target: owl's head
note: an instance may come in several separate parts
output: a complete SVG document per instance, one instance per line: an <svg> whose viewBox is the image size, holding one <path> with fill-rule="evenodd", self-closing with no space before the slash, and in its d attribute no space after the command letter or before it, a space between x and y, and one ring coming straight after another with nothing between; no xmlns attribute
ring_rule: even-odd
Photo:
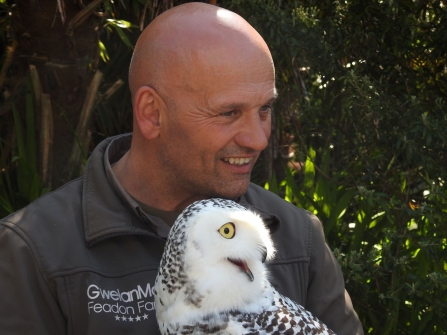
<svg viewBox="0 0 447 335"><path fill-rule="evenodd" d="M275 251L269 232L259 215L244 208L234 207L225 208L215 207L208 207L196 214L193 219L194 221L189 230L185 260L186 265L195 267L196 265L203 266L213 266L222 263L227 265L237 273L241 275L240 280L254 281L258 267L263 268L262 263L273 258Z"/></svg>
<svg viewBox="0 0 447 335"><path fill-rule="evenodd" d="M265 287L267 279L267 274L264 262L273 258L275 250L270 234L260 216L232 201L220 199L212 199L195 202L184 211L177 221L173 228L173 235L182 236L182 270L186 276L188 283L193 283L196 296L200 296L200 305L202 309L215 308L217 304L220 309L235 309L259 297Z"/></svg>

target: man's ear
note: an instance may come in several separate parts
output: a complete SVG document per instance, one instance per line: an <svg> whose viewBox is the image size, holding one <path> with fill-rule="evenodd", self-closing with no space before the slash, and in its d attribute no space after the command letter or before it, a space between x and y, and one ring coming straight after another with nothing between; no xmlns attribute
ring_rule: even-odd
<svg viewBox="0 0 447 335"><path fill-rule="evenodd" d="M148 86L142 86L135 92L133 107L134 117L141 134L147 139L150 140L155 138L159 135L161 127L161 118L160 107L165 106L161 98L153 88Z"/></svg>

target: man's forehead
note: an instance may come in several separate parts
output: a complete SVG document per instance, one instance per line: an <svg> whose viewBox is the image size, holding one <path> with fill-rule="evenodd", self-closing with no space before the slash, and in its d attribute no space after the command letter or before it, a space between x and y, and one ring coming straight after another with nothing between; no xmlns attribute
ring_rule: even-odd
<svg viewBox="0 0 447 335"><path fill-rule="evenodd" d="M255 67L266 68L265 72L270 71L273 67L270 51L261 36L239 15L224 9L206 4L191 3L176 7L164 13L154 20L140 38L135 51L135 61L131 68L129 81L133 91L142 86L156 83L166 91L174 87L182 87L192 91L203 89L202 84L210 80L217 80L227 73L232 72L242 73L247 81L259 81L249 74L257 75L263 71L257 71ZM247 70L246 64L250 64L253 68Z"/></svg>
<svg viewBox="0 0 447 335"><path fill-rule="evenodd" d="M277 91L273 81L270 85L263 85L257 88L257 90L233 92L224 90L222 91L217 91L213 94L207 97L207 104L213 109L236 110L244 110L271 104L277 99Z"/></svg>
<svg viewBox="0 0 447 335"><path fill-rule="evenodd" d="M275 85L275 77L273 63L269 55L258 50L252 50L249 52L243 52L233 51L224 48L216 51L194 52L190 53L188 57L183 58L177 62L172 62L171 68L167 68L167 78L174 78L170 83L180 88L183 87L189 91L206 92L213 91L214 87L222 85L229 89L236 87L242 90L265 91L266 86L271 90Z"/></svg>
<svg viewBox="0 0 447 335"><path fill-rule="evenodd" d="M223 103L220 107L221 109L226 110L246 110L251 108L253 104L249 102L245 101L243 102ZM272 104L276 99L276 96L258 103L259 106Z"/></svg>

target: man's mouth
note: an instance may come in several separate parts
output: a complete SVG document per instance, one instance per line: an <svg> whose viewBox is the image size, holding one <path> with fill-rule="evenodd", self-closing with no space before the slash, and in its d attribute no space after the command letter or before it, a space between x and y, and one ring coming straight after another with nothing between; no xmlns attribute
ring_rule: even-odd
<svg viewBox="0 0 447 335"><path fill-rule="evenodd" d="M230 164L231 165L242 165L247 164L252 160L251 156L250 158L246 158L232 157L230 158L223 158L223 161Z"/></svg>

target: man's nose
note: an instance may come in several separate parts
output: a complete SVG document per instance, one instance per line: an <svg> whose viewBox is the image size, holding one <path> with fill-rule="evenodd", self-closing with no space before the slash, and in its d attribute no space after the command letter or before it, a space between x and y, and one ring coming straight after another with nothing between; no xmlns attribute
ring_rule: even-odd
<svg viewBox="0 0 447 335"><path fill-rule="evenodd" d="M254 113L245 117L240 127L240 131L235 138L236 144L242 147L246 147L257 151L261 151L267 147L271 131L271 122L270 118L263 120L258 113Z"/></svg>

